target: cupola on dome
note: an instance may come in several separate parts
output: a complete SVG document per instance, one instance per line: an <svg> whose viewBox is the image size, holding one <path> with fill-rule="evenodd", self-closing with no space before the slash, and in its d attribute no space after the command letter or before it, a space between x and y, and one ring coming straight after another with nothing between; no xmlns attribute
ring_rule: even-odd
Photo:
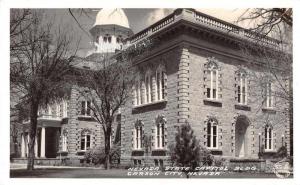
<svg viewBox="0 0 300 185"><path fill-rule="evenodd" d="M117 25L122 26L128 28L130 28L128 19L126 15L122 9L101 9L98 13L96 17L96 20L94 26L99 25Z"/></svg>

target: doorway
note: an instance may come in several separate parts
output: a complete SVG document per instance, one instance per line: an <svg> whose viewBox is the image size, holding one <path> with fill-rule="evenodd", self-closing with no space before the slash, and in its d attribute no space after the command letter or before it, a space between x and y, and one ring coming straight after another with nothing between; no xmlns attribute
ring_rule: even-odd
<svg viewBox="0 0 300 185"><path fill-rule="evenodd" d="M235 157L244 158L242 157L247 157L248 151L248 128L250 124L250 123L249 119L245 116L238 116L235 126Z"/></svg>

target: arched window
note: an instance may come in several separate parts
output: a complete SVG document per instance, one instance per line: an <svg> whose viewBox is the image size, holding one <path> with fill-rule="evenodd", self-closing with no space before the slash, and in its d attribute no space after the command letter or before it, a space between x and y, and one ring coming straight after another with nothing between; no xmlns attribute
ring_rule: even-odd
<svg viewBox="0 0 300 185"><path fill-rule="evenodd" d="M118 37L117 35L116 42L120 44L121 42L122 44L122 36L120 34Z"/></svg>
<svg viewBox="0 0 300 185"><path fill-rule="evenodd" d="M164 100L165 98L165 69L161 66L160 65L156 71L156 99L157 101Z"/></svg>
<svg viewBox="0 0 300 185"><path fill-rule="evenodd" d="M134 97L135 95L135 105L140 105L141 103L141 89L140 80L138 80L135 82L134 93L135 91Z"/></svg>
<svg viewBox="0 0 300 185"><path fill-rule="evenodd" d="M247 75L245 71L244 70L240 70L236 72L237 74L236 82L237 94L237 99L238 103L245 105L247 104L248 94L247 96L248 88L248 84Z"/></svg>
<svg viewBox="0 0 300 185"><path fill-rule="evenodd" d="M103 37L103 42L106 43L111 43L112 38L111 35L107 34Z"/></svg>
<svg viewBox="0 0 300 185"><path fill-rule="evenodd" d="M208 58L209 62L206 65L206 75L205 79L207 79L206 93L206 97L210 99L218 99L218 88L219 76L218 71L219 69L215 61L214 60L216 59Z"/></svg>
<svg viewBox="0 0 300 185"><path fill-rule="evenodd" d="M164 117L162 116L158 116L156 120L155 131L155 148L158 149L164 149L165 145L165 127L166 121Z"/></svg>
<svg viewBox="0 0 300 185"><path fill-rule="evenodd" d="M207 122L207 147L213 149L219 148L218 147L218 133L217 131L218 127L218 123L216 119L212 118L210 118Z"/></svg>
<svg viewBox="0 0 300 185"><path fill-rule="evenodd" d="M141 149L142 149L143 133L143 123L139 120L137 120L135 124L133 135L134 139L133 142L134 140L134 145L133 143L134 149L138 150Z"/></svg>
<svg viewBox="0 0 300 185"><path fill-rule="evenodd" d="M148 71L145 76L145 80L146 96L146 103L151 103L152 101L152 76L150 71Z"/></svg>
<svg viewBox="0 0 300 185"><path fill-rule="evenodd" d="M81 101L81 115L84 116L91 116L91 102L89 101Z"/></svg>
<svg viewBox="0 0 300 185"><path fill-rule="evenodd" d="M84 129L81 134L81 150L84 151L88 150L91 146L91 134L89 130Z"/></svg>
<svg viewBox="0 0 300 185"><path fill-rule="evenodd" d="M273 129L271 125L266 125L265 127L264 134L265 138L264 136L265 140L264 138L265 144L265 150L273 150Z"/></svg>
<svg viewBox="0 0 300 185"><path fill-rule="evenodd" d="M273 87L274 86L273 83L270 81L268 81L265 86L265 105L267 108L271 108L274 107L274 102Z"/></svg>

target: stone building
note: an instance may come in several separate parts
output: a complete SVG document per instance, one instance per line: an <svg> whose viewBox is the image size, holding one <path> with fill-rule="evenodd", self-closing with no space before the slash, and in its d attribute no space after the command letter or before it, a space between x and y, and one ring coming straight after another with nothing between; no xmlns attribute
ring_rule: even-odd
<svg viewBox="0 0 300 185"><path fill-rule="evenodd" d="M285 111L288 105L275 95L279 87L276 80L270 76L264 62L259 60L248 60L240 46L242 44L257 48L279 48L279 44L275 39L265 38L259 42L255 41L256 35L240 27L196 11L192 9L177 9L171 14L136 34L132 33L126 15L121 9L111 10L101 9L98 14L95 23L90 31L93 36L95 48L91 52L87 58L124 49L141 44L146 40L150 41L154 44L135 58L134 63L139 69L132 94L132 101L129 101L118 116L112 138L120 133L121 141L121 165L152 165L161 166L169 163L168 149L174 143L177 127L188 120L201 144L211 151L213 155L229 159L258 159L261 152L262 156L271 157L283 144L289 149L289 121ZM89 102L73 88L70 93L70 99L56 105L50 109L39 118L39 130L36 151L38 157L57 158L62 156L67 157L76 163L81 160L85 151L89 148L103 145L103 138L99 125L91 118L88 106ZM22 140L22 157L26 157L26 133ZM79 67L91 68L91 62L82 62Z"/></svg>

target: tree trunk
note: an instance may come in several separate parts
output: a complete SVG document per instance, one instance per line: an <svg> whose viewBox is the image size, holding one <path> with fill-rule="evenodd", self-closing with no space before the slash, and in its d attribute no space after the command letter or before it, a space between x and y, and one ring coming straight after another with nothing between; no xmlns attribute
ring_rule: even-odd
<svg viewBox="0 0 300 185"><path fill-rule="evenodd" d="M35 144L35 139L37 127L37 119L38 107L38 103L32 101L30 109L30 122L29 139L30 137L28 147L29 151L27 165L27 170L33 170L34 168L34 164L35 152L34 148Z"/></svg>
<svg viewBox="0 0 300 185"><path fill-rule="evenodd" d="M105 169L110 169L110 142L111 128L108 128L106 133L105 134Z"/></svg>

